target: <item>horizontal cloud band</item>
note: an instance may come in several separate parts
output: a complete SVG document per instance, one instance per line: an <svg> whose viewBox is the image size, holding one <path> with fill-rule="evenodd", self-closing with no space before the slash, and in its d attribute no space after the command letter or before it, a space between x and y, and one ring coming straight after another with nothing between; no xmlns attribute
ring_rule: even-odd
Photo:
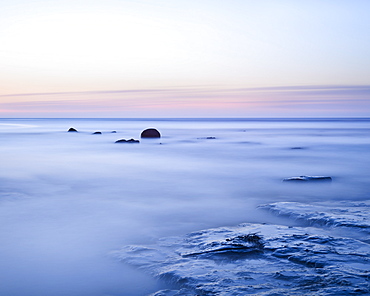
<svg viewBox="0 0 370 296"><path fill-rule="evenodd" d="M295 86L221 89L205 87L199 88L175 88L93 91L13 94L0 96L0 117L28 116L33 117L45 116L50 117L62 116L81 117L178 117L238 117L251 116L255 117L286 116L294 117L307 116L327 116L332 117L351 116L370 117L370 85L323 85L321 86Z"/></svg>

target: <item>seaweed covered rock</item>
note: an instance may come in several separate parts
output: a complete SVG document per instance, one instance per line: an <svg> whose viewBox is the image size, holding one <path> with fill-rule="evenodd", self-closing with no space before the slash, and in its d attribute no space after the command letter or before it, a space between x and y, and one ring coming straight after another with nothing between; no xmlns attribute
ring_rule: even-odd
<svg viewBox="0 0 370 296"><path fill-rule="evenodd" d="M124 139L120 139L114 142L117 143L140 143L140 142L139 140L131 139L128 140Z"/></svg>
<svg viewBox="0 0 370 296"><path fill-rule="evenodd" d="M68 132L78 132L75 128L71 127L72 128L69 128Z"/></svg>
<svg viewBox="0 0 370 296"><path fill-rule="evenodd" d="M153 128L149 128L142 131L141 136L141 138L160 138L161 136L161 135L157 129Z"/></svg>

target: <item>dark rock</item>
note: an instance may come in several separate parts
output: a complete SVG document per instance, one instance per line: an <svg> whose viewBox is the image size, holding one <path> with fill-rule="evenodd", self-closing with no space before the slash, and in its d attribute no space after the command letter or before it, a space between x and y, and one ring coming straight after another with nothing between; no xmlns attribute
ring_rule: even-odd
<svg viewBox="0 0 370 296"><path fill-rule="evenodd" d="M210 137L203 137L197 139L216 139L216 137L208 136Z"/></svg>
<svg viewBox="0 0 370 296"><path fill-rule="evenodd" d="M157 130L153 128L151 128L144 130L141 134L141 138L160 138L161 136L158 130Z"/></svg>
<svg viewBox="0 0 370 296"><path fill-rule="evenodd" d="M92 134L102 134L102 132L98 131L97 131Z"/></svg>
<svg viewBox="0 0 370 296"><path fill-rule="evenodd" d="M75 128L71 127L72 128L69 128L68 132L78 132Z"/></svg>
<svg viewBox="0 0 370 296"><path fill-rule="evenodd" d="M140 142L139 140L131 139L128 140L124 139L120 139L114 142L117 143L140 143Z"/></svg>
<svg viewBox="0 0 370 296"><path fill-rule="evenodd" d="M287 178L283 179L283 182L331 182L332 180L332 178L327 176L298 176L300 177L295 177Z"/></svg>

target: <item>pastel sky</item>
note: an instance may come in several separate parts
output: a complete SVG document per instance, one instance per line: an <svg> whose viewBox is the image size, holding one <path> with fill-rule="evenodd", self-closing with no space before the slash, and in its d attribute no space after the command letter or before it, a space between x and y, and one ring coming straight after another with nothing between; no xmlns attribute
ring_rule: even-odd
<svg viewBox="0 0 370 296"><path fill-rule="evenodd" d="M370 1L364 0L115 0L1 0L0 5L0 117L240 117L370 117Z"/></svg>

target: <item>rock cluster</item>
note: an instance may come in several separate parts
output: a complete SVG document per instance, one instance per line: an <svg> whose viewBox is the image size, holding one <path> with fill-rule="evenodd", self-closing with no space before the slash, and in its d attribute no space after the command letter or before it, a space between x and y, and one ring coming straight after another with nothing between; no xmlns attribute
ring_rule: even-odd
<svg viewBox="0 0 370 296"><path fill-rule="evenodd" d="M160 132L157 129L153 128L149 128L144 130L141 132L141 138L160 138L161 136ZM121 140L117 140L116 143L137 143L141 142L139 140L131 139L128 140L124 139L119 139ZM72 128L69 128L68 132L78 132L76 128L70 127ZM96 131L92 133L93 135L102 134L102 132L100 131ZM110 133L118 133L115 130Z"/></svg>

